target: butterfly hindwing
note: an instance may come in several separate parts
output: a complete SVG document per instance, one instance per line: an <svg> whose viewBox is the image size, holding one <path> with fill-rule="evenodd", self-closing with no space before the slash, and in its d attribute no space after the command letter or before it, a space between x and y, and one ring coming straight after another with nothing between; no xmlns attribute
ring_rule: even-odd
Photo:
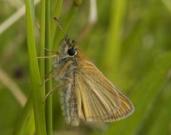
<svg viewBox="0 0 171 135"><path fill-rule="evenodd" d="M87 121L103 121L108 122L117 120L122 119L126 117L132 113L134 109L132 104L127 97L122 94L122 93L118 91L116 87L97 69L95 65L88 61L82 61L87 63L80 64L77 72L75 78L75 89L78 106L78 114L80 118L81 119Z"/></svg>

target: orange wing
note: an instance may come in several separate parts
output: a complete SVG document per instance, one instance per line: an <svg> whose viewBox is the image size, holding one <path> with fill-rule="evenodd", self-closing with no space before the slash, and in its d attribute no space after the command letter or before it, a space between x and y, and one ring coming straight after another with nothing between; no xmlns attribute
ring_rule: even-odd
<svg viewBox="0 0 171 135"><path fill-rule="evenodd" d="M88 61L84 60L85 61L81 61L76 74L75 77L75 88L77 103L78 114L80 119L87 121L100 121L109 122L119 120L124 118L130 115L134 110L134 109L133 105L129 99L120 92L97 68L95 65Z"/></svg>

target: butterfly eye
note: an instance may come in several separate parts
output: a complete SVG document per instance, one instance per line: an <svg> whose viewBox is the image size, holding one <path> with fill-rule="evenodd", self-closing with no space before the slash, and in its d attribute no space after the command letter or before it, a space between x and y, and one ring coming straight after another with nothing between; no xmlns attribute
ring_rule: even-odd
<svg viewBox="0 0 171 135"><path fill-rule="evenodd" d="M72 47L73 48L68 49L68 53L70 56L74 56L77 52L76 49Z"/></svg>

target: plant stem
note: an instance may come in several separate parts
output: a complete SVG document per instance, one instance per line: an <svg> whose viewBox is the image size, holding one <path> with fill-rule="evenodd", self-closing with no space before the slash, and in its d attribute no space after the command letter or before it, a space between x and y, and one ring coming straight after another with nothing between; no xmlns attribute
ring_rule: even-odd
<svg viewBox="0 0 171 135"><path fill-rule="evenodd" d="M126 0L116 0L112 2L111 7L111 17L109 29L108 33L106 49L105 63L107 71L110 71L107 74L111 76L110 76L112 79L117 78L118 70L119 66L119 62L121 45L121 32L123 21L126 5ZM111 74L111 69L113 73L112 75Z"/></svg>
<svg viewBox="0 0 171 135"><path fill-rule="evenodd" d="M49 50L53 49L52 48L52 44L51 27L52 20L51 13L51 2L50 0L45 2L46 6L45 17L46 18L45 21L45 48L47 48ZM53 133L52 116L52 95L49 95L46 101L46 125L47 133L48 135L52 135ZM45 74L47 74L51 71L52 63L50 59L46 59L45 62ZM45 85L46 94L50 91L52 90L52 82L50 79ZM46 51L45 54L46 55L48 55Z"/></svg>
<svg viewBox="0 0 171 135"><path fill-rule="evenodd" d="M52 17L58 17L59 19L60 16L63 3L63 0L55 0L54 3L55 3L54 6L52 13ZM52 34L53 38L56 30L57 25L56 22L57 21L53 21L52 26Z"/></svg>
<svg viewBox="0 0 171 135"><path fill-rule="evenodd" d="M32 93L32 97L34 113L35 122L36 132L35 134L38 135L46 135L45 117L44 106L43 102L44 96L44 94L41 88L41 81L38 64L36 50L35 32L34 25L34 15L33 0L26 0L26 17L27 35L27 42L29 58L30 72L31 77Z"/></svg>
<svg viewBox="0 0 171 135"><path fill-rule="evenodd" d="M19 120L17 120L17 123L15 124L14 133L12 134L17 135L33 135L35 132L35 125L34 121L33 108L31 100L31 98L29 98L29 99L24 107L24 108L21 115L19 116Z"/></svg>
<svg viewBox="0 0 171 135"><path fill-rule="evenodd" d="M44 56L45 54L45 9L46 11L45 4L45 0L41 0L41 4L40 2L41 6L41 11L40 26L40 56ZM46 60L42 59L40 61L40 69L41 77L44 78L45 76L45 61Z"/></svg>

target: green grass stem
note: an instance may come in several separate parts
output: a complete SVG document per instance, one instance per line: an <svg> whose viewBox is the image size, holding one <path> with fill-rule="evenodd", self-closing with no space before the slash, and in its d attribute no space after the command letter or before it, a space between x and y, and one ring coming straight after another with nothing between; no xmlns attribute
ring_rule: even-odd
<svg viewBox="0 0 171 135"><path fill-rule="evenodd" d="M121 35L123 23L123 21L125 13L125 9L127 4L126 0L114 0L116 1L111 1L111 10L110 12L111 18L109 22L108 32L107 41L105 45L105 57L104 55L105 60L104 60L105 62L107 74L108 74L110 78L114 79L118 78L118 74L119 64L121 48ZM114 74L111 74L111 70L112 72Z"/></svg>
<svg viewBox="0 0 171 135"><path fill-rule="evenodd" d="M44 93L41 86L42 82L40 77L40 73L38 64L36 48L35 30L34 19L34 11L33 0L26 0L26 19L27 37L27 43L29 59L31 83L32 85L32 96L33 106L35 121L36 135L46 135L46 130L45 113L44 109L45 110L43 102L44 102Z"/></svg>
<svg viewBox="0 0 171 135"><path fill-rule="evenodd" d="M45 48L49 49L47 50L52 50L52 45L51 26L53 19L51 16L51 2L50 0L45 2L46 6L45 19L46 17L45 22ZM52 115L52 95L49 95L46 101L46 123L47 135L51 135L53 134ZM45 74L49 74L50 71L51 73L52 68L52 64L51 59L45 59ZM50 80L45 84L45 88L46 94L50 91L52 90L52 80ZM50 55L49 54L46 50L45 55L46 56ZM50 77L52 76L47 76Z"/></svg>
<svg viewBox="0 0 171 135"><path fill-rule="evenodd" d="M31 97L27 102L23 110L21 115L19 116L20 118L17 122L17 124L15 126L14 133L12 134L17 135L33 135L35 132L35 126L34 119L33 108L31 100Z"/></svg>

